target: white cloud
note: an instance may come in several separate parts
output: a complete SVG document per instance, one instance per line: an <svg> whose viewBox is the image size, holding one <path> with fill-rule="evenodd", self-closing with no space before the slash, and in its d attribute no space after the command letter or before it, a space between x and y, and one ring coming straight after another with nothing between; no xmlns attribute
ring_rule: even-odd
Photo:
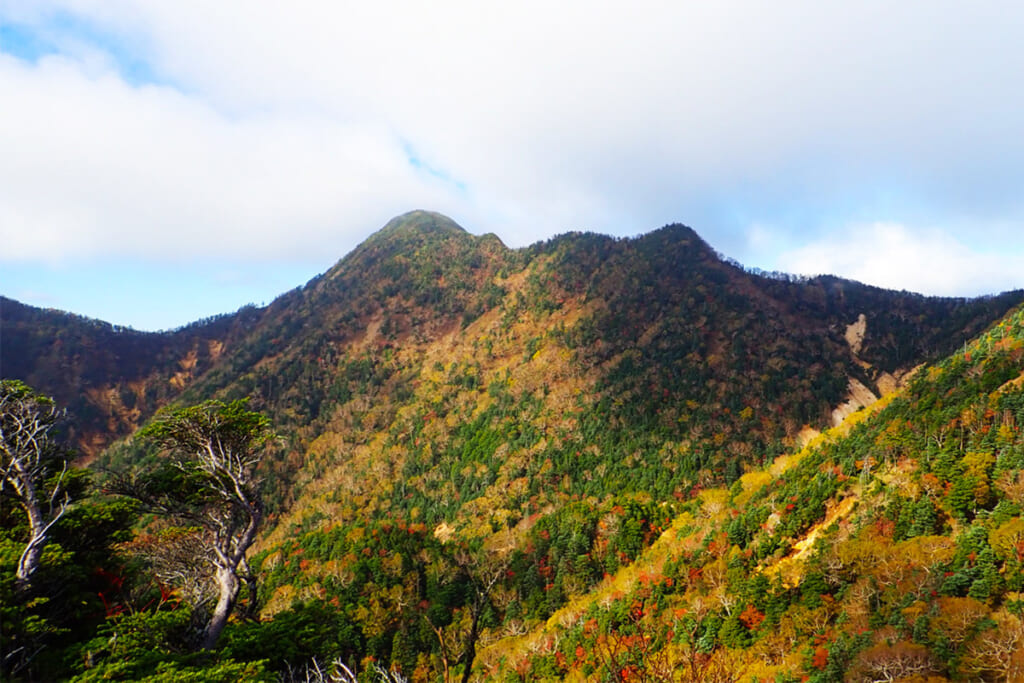
<svg viewBox="0 0 1024 683"><path fill-rule="evenodd" d="M898 223L876 223L865 225L853 225L841 233L827 236L803 247L782 254L778 260L783 271L810 275L833 274L886 288L943 296L973 296L994 293L1013 287L1023 287L1021 276L1024 271L1024 249L1011 247L1000 251L976 251L971 244L939 230L914 231Z"/></svg>
<svg viewBox="0 0 1024 683"><path fill-rule="evenodd" d="M0 234L6 259L74 258L118 252L149 258L187 258L196 251L265 259L344 253L393 214L417 207L443 210L476 231L494 231L515 246L573 228L634 235L673 220L688 223L724 252L749 261L751 244L810 242L828 226L892 218L908 226L945 226L965 247L1022 241L1024 214L1024 91L1017 82L1024 69L1024 8L1013 2L794 3L544 3L296 2L290 3L100 0L42 0L31 4L0 1L0 16L47 37L60 54L31 64L0 54L0 92L18 93L0 109ZM122 63L125 52L144 63L155 85L128 85ZM408 163L407 147L452 182ZM750 237L744 234L750 224L774 226ZM54 18L75 16L69 28Z"/></svg>
<svg viewBox="0 0 1024 683"><path fill-rule="evenodd" d="M389 132L370 126L352 127L336 120L310 115L228 117L203 103L163 86L130 87L108 72L91 78L62 57L48 57L33 67L0 55L0 90L18 93L16 100L0 109L0 146L5 152L0 168L0 227L7 259L59 259L114 253L180 259L211 252L256 257L319 253L343 226L358 229L403 207L401 197L415 202L443 198L445 193L420 179ZM354 238L341 232L342 244Z"/></svg>

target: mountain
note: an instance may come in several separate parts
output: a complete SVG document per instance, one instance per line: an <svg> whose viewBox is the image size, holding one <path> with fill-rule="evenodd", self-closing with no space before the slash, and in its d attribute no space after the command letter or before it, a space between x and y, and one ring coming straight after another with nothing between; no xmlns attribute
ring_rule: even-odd
<svg viewBox="0 0 1024 683"><path fill-rule="evenodd" d="M940 299L890 292L831 277L802 280L754 275L720 259L691 229L676 224L635 239L618 240L591 234L568 234L523 250L509 250L493 235L474 237L440 214L418 211L394 219L327 272L262 309L250 307L166 333L143 333L62 313L31 308L8 299L0 301L2 376L21 379L55 397L74 417L76 446L92 457L117 438L127 436L159 407L174 399L251 395L289 429L305 435L295 446L303 451L354 391L384 383L389 405L424 371L423 362L439 342L459 351L464 381L491 385L500 352L504 371L530 373L530 363L512 361L528 347L564 379L572 378L588 399L575 408L589 424L595 408L610 419L680 441L692 435L694 422L704 426L693 440L696 459L706 459L706 432L715 431L731 443L733 433L744 432L727 459L733 477L750 457L764 458L807 424L817 428L829 425L831 413L850 396L863 402L892 388L896 379L922 361L950 352L1022 299L1021 291L978 300ZM747 407L757 415L738 418Z"/></svg>
<svg viewBox="0 0 1024 683"><path fill-rule="evenodd" d="M658 508L656 525L636 559L567 600L545 620L527 620L513 637L495 637L479 656L476 670L493 680L524 680L849 681L1024 681L1024 435L1024 309L1018 308L993 328L946 359L922 369L902 388L762 469L753 469L727 488L705 489L679 507ZM537 523L514 570L543 574L546 567L559 567L546 591L568 584L583 569L572 545L594 552L615 535L609 525L630 520L629 509L605 517L581 507L561 515L561 524ZM587 539L581 543L565 535L565 519L585 520Z"/></svg>
<svg viewBox="0 0 1024 683"><path fill-rule="evenodd" d="M613 665L641 670L689 653L691 664L726 669L786 616L801 620L789 640L773 646L773 675L814 665L793 658L807 648L832 667L853 667L857 656L883 640L841 641L840 611L820 611L816 599L840 607L861 576L876 579L867 546L890 547L925 535L948 537L956 548L969 528L976 557L939 554L927 571L974 572L983 536L1020 517L1019 507L998 485L1004 473L1019 470L1015 378L1020 372L1021 291L973 300L923 297L829 277L805 278L749 272L717 255L692 229L675 224L629 240L575 232L520 250L507 249L494 235L474 236L439 214L415 212L396 218L322 275L261 309L250 308L168 333L140 333L3 300L2 376L23 379L69 408L82 449L105 468L123 468L147 458L140 445L125 439L161 405L246 397L271 419L279 436L263 465L264 488L271 514L253 561L263 583L261 614L281 626L308 618L327 624L331 650L368 669L371 657L428 680L460 667L455 645L480 627L478 671L519 681L568 675L606 677ZM803 560L834 521L850 524L850 565L835 576ZM896 644L917 621L898 622L912 594L898 591L870 598L883 616ZM278 627L239 627L225 636L236 659L259 658L255 642ZM927 661L952 673L974 631ZM989 597L987 617L998 620L1015 584L1006 579ZM973 572L935 597L965 598L980 574ZM988 574L1020 571L1008 551L986 564ZM570 642L604 658L588 660L560 646ZM859 536L864 525L881 525L880 536ZM983 440L1009 425L1003 442Z"/></svg>
<svg viewBox="0 0 1024 683"><path fill-rule="evenodd" d="M234 314L196 323L169 333L146 333L63 312L35 308L0 296L0 376L24 381L54 397L72 415L70 439L86 458L93 458L115 439L130 435L159 407L176 397L192 379L204 373L218 361L223 350L259 319L259 312L250 307Z"/></svg>

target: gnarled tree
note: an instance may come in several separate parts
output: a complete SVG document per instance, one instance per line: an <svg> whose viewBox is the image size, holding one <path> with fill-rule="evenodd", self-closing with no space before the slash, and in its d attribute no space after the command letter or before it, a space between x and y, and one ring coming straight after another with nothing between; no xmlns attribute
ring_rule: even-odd
<svg viewBox="0 0 1024 683"><path fill-rule="evenodd" d="M51 528L64 514L70 502L70 496L65 487L68 470L67 452L52 439L51 432L63 415L51 398L38 394L22 382L14 380L0 380L0 476L0 499L14 501L25 512L28 529L28 541L19 559L16 572L16 587L19 592L27 592L30 587L32 575L37 568Z"/></svg>
<svg viewBox="0 0 1024 683"><path fill-rule="evenodd" d="M248 585L251 601L255 601L255 579L245 557L264 517L264 507L255 471L264 453L264 446L272 436L269 419L259 413L247 409L247 399L229 402L211 401L159 415L139 435L154 443L172 458L173 470L165 469L131 481L121 480L117 491L140 500L149 510L167 516L169 520L193 531L192 545L200 550L196 563L207 563L216 589L217 600L204 632L201 645L205 649L213 649L236 604L242 582Z"/></svg>

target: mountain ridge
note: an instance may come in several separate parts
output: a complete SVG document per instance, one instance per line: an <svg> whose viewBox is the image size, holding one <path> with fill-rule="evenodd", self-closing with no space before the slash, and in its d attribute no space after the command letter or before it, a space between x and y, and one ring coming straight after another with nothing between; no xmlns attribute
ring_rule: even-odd
<svg viewBox="0 0 1024 683"><path fill-rule="evenodd" d="M5 377L21 378L52 394L82 418L76 428L77 446L92 458L115 438L126 436L160 406L181 395L193 383L230 359L239 372L297 335L320 335L326 345L342 343L382 311L390 311L381 322L386 335L407 335L414 328L429 336L464 325L504 300L499 276L543 264L545 286L539 286L540 272L533 272L534 284L518 294L549 310L574 297L604 308L605 324L619 325L660 298L665 287L681 290L689 285L686 274L692 268L705 289L733 286L735 302L751 296L786 324L802 324L807 315L870 315L870 330L907 328L906 313L888 314L880 302L887 297L906 301L906 296L829 276L803 280L762 278L722 260L692 228L675 224L632 238L619 239L588 233L569 233L520 249L508 249L493 235L475 236L437 212L413 211L393 219L322 274L258 309L250 307L164 333L141 333L74 316L36 309L5 299L0 305L5 331L0 367ZM891 375L911 357L932 347L935 355L939 338L917 343L903 332L900 339L868 338L861 360ZM965 311L992 308L991 319L1024 293L1011 292L987 299L967 300L913 297L935 308ZM61 357L77 359L69 374L55 369ZM858 378L875 394L880 393L871 376ZM725 337L704 340L704 344L723 346ZM649 326L655 321L637 319L633 326ZM686 312L677 305L673 316Z"/></svg>
<svg viewBox="0 0 1024 683"><path fill-rule="evenodd" d="M515 251L427 212L414 212L398 218L320 276L260 309L245 309L164 335L145 335L16 305L4 314L5 361L20 354L39 390L70 395L69 414L99 425L92 470L125 482L159 456L130 435L159 407L241 399L270 419L276 432L259 467L266 523L249 559L261 587L244 608L261 619L229 623L216 658L280 672L310 656L338 657L362 672L381 662L418 681L477 676L501 680L678 680L781 681L871 680L893 662L957 680L991 680L1007 661L986 643L1024 630L1015 609L1024 591L1023 443L1024 291L975 300L929 298L827 277L762 276L719 257L693 230L676 224L630 239L573 232ZM125 610L164 639L140 656L121 657L134 641L97 635L80 671L98 677L106 666L147 671L183 647L156 619L177 623L182 604L150 613L125 596ZM193 531L154 525L114 552L140 551L119 570L147 580L138 562L159 539L192 538ZM103 627L125 636L128 622L109 609ZM270 662L271 643L299 644ZM85 575L70 553L60 559L72 574ZM79 526L57 536L71 548Z"/></svg>

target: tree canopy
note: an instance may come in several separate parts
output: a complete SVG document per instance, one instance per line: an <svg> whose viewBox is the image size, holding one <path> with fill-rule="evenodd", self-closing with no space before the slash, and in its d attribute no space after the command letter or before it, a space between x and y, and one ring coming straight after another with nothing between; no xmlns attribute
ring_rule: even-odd
<svg viewBox="0 0 1024 683"><path fill-rule="evenodd" d="M202 574L202 566L209 564L216 586L217 602L204 631L202 646L208 649L215 645L236 603L242 581L249 586L251 598L255 600L255 579L246 559L246 553L253 542L264 515L264 506L255 470L263 455L263 447L272 436L269 419L259 413L248 409L246 399L226 403L214 400L160 414L139 434L171 456L178 475L159 469L120 487L120 491L139 500L152 511L165 514L173 521L186 525L190 532L180 535L177 546L193 548L192 552L177 553L178 562L190 565L178 575L186 577Z"/></svg>

